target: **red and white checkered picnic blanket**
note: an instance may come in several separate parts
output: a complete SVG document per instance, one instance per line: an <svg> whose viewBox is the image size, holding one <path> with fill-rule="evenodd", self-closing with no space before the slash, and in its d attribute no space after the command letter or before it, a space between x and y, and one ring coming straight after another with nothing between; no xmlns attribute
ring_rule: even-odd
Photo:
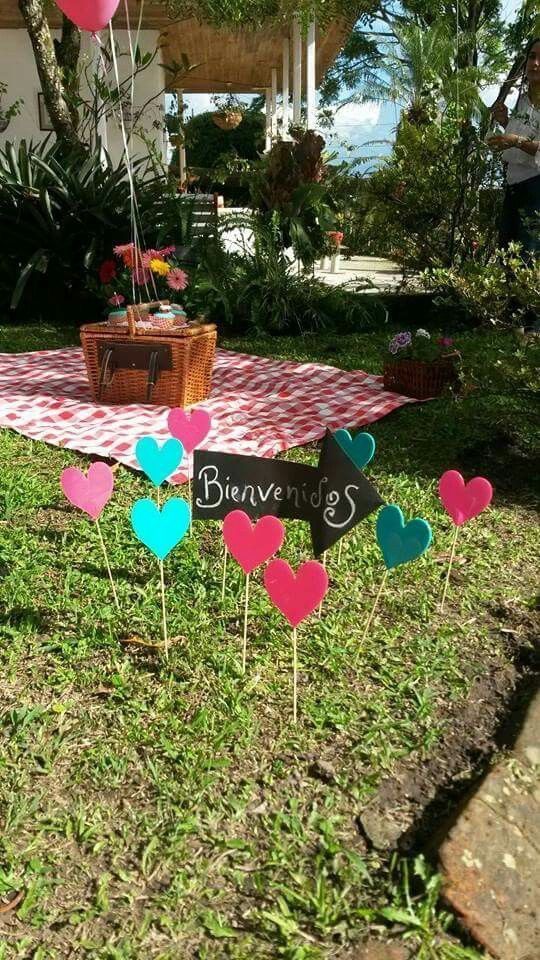
<svg viewBox="0 0 540 960"><path fill-rule="evenodd" d="M267 457L322 437L327 429L364 425L379 419L412 399L383 390L382 378L359 371L347 372L327 365L281 361L218 349L210 399L202 404L212 415L212 428L202 447L226 452ZM134 445L139 437L149 435L164 439L168 436L167 421L168 408L144 405L105 406L91 402L82 351L77 348L19 354L0 354L0 426L10 428L28 437L81 452L112 459L135 468ZM185 470L174 478L175 482L185 481Z"/></svg>

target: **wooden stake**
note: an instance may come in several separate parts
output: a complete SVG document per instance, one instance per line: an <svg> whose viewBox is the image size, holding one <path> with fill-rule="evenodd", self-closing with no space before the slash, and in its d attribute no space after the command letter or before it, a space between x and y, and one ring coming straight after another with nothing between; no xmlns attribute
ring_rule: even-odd
<svg viewBox="0 0 540 960"><path fill-rule="evenodd" d="M95 521L102 549L111 586L114 599L117 609L120 610L120 606L115 586L109 561L106 547L99 522L99 518Z"/></svg>
<svg viewBox="0 0 540 960"><path fill-rule="evenodd" d="M343 542L343 538L341 538L339 542L338 551L338 559L337 557L338 567L341 563L342 556Z"/></svg>
<svg viewBox="0 0 540 960"><path fill-rule="evenodd" d="M326 570L327 566L327 551L324 551L323 556L323 561L322 559L324 569ZM321 600L318 610L318 618L321 619L322 613L323 600Z"/></svg>
<svg viewBox="0 0 540 960"><path fill-rule="evenodd" d="M452 546L448 569L444 587L443 594L440 606L440 612L443 613L446 598L449 586L450 577L455 554L459 529L459 525L456 525Z"/></svg>
<svg viewBox="0 0 540 960"><path fill-rule="evenodd" d="M192 524L192 505L191 507L192 499L191 474L191 471L189 457L188 453L187 471L188 475L188 501L190 508L190 524L189 528L191 537L193 529Z"/></svg>
<svg viewBox="0 0 540 960"><path fill-rule="evenodd" d="M222 586L221 597L223 603L225 599L226 585L227 563L228 557L228 550L226 544L224 550L223 569L222 582Z"/></svg>
<svg viewBox="0 0 540 960"><path fill-rule="evenodd" d="M166 614L165 592L164 571L163 559L159 561L160 569L161 590L162 610L162 624L164 645L165 657L168 662L169 659L169 649L168 634Z"/></svg>
<svg viewBox="0 0 540 960"><path fill-rule="evenodd" d="M379 601L386 583L389 571L386 569L382 580L374 603L367 621L363 636L361 641L365 641L367 635L375 614Z"/></svg>
<svg viewBox="0 0 540 960"><path fill-rule="evenodd" d="M295 627L292 632L293 652L293 723L297 724L297 676L298 670L297 647L297 628Z"/></svg>
<svg viewBox="0 0 540 960"><path fill-rule="evenodd" d="M247 655L247 635L248 613L249 596L250 574L246 574L245 606L244 611L243 647L242 660L242 672L244 675L246 671Z"/></svg>

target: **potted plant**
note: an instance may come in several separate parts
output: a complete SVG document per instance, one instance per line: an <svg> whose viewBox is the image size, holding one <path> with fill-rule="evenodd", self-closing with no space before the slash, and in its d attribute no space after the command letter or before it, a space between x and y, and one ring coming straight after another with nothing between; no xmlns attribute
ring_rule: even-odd
<svg viewBox="0 0 540 960"><path fill-rule="evenodd" d="M242 121L245 107L238 98L233 93L229 93L223 96L216 95L211 98L213 104L216 109L212 116L213 122L221 129L226 131L236 129Z"/></svg>
<svg viewBox="0 0 540 960"><path fill-rule="evenodd" d="M458 365L460 354L453 348L453 340L448 337L440 337L434 341L429 332L419 328L414 334L408 331L399 332L391 340L388 347L390 357L385 359L384 368L384 389L419 399L426 399L439 396L448 388L457 384L459 376Z"/></svg>

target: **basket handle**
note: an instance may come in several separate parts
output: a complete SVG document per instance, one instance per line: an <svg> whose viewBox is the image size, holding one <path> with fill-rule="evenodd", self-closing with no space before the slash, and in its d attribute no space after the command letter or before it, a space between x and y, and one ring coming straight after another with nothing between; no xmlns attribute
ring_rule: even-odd
<svg viewBox="0 0 540 960"><path fill-rule="evenodd" d="M165 306L169 306L170 302L169 300L160 300L132 305L128 305L126 309L129 333L131 338L137 335L136 323L141 317L141 312L146 312L161 305Z"/></svg>

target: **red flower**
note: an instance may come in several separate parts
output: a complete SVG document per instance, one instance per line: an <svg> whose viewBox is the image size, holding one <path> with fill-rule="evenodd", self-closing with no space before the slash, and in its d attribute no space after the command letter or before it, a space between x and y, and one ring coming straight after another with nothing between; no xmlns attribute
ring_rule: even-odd
<svg viewBox="0 0 540 960"><path fill-rule="evenodd" d="M112 279L116 277L116 265L114 260L105 260L101 265L99 269L99 275L100 281L104 284L110 283Z"/></svg>
<svg viewBox="0 0 540 960"><path fill-rule="evenodd" d="M327 235L330 241L338 248L342 243L344 238L343 232L339 231L328 231Z"/></svg>

